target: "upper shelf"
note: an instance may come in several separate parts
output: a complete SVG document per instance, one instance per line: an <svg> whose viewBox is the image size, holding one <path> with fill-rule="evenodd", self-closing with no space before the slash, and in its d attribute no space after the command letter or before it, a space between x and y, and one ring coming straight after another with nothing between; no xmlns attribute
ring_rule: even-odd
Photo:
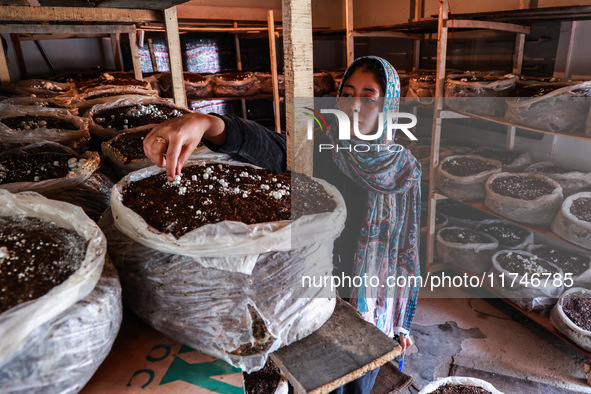
<svg viewBox="0 0 591 394"><path fill-rule="evenodd" d="M30 6L53 7L75 7L98 8L111 8L132 9L155 10L161 10L185 3L189 0L0 0L0 6Z"/></svg>

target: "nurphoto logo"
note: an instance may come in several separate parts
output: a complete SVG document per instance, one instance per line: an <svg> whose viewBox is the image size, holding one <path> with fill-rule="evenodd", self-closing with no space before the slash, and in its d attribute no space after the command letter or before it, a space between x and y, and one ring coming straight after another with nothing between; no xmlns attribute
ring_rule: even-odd
<svg viewBox="0 0 591 394"><path fill-rule="evenodd" d="M319 112L305 106L310 112L302 112L309 117L307 124L307 139L312 141L315 122L322 131L328 130L328 125L322 114L331 114L335 115L338 122L338 140L351 140L351 125L353 125L353 131L354 135L358 140L367 141L375 141L381 138L385 130L387 140L392 142L396 130L401 130L411 141L417 141L417 139L410 130L417 125L417 119L414 114L401 112L379 112L378 128L374 133L364 134L359 131L359 121L357 112L354 113L352 122L347 114L341 110L333 109L321 109ZM350 144L346 146L342 146L331 144L319 144L319 151L328 150L345 150L359 152L367 152L372 150L372 146L378 150L387 150L391 152L397 152L404 149L401 145L395 144L375 144L361 143L359 144ZM397 123L398 119L409 119L411 122L403 123ZM384 131L384 124L386 128Z"/></svg>

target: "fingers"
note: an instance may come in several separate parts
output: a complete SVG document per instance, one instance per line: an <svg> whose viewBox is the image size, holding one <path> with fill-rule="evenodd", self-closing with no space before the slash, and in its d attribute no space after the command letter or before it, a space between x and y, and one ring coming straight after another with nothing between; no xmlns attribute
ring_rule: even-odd
<svg viewBox="0 0 591 394"><path fill-rule="evenodd" d="M183 145L181 139L173 138L169 143L168 148L166 154L166 169L167 177L170 182L173 178L181 173L182 165L183 163L179 163L179 158Z"/></svg>
<svg viewBox="0 0 591 394"><path fill-rule="evenodd" d="M182 168L187 161L188 160L195 149L196 148L196 144L190 143L191 144L187 144L182 147L180 155L178 159L177 168L177 173L181 173Z"/></svg>

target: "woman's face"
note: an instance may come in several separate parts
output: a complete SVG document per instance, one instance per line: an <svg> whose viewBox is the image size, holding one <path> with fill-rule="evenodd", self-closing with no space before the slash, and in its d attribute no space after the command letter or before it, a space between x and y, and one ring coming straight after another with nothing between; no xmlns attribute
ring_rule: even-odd
<svg viewBox="0 0 591 394"><path fill-rule="evenodd" d="M358 125L359 131L363 134L369 134L374 133L378 126L378 117L383 108L383 97L384 93L374 73L365 69L361 68L355 71L345 82L342 88L341 95L339 99L338 109L346 113L351 121L351 133L353 133L353 117L355 112L358 112Z"/></svg>

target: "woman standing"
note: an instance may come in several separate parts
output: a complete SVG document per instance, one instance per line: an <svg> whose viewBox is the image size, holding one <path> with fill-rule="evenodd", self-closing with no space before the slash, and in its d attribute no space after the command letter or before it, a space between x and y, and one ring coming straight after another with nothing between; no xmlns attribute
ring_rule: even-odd
<svg viewBox="0 0 591 394"><path fill-rule="evenodd" d="M361 140L352 135L349 140L337 140L338 129L330 128L325 138L333 144L346 148L348 144L365 143L373 147L367 152L343 149L317 153L315 160L315 174L326 179L340 190L349 209L345 229L335 245L335 270L348 276L375 277L378 281L376 286L368 285L351 289L350 295L340 294L357 307L364 319L372 323L390 337L399 336L403 351L413 344L408 335L416 307L418 288L409 280L403 285L395 278L419 276L418 256L421 166L407 149L391 149L394 140L387 140L386 133L372 141ZM285 137L272 132L256 123L233 116L208 115L195 113L176 118L156 126L143 142L146 155L157 165L166 166L169 179L180 173L183 165L201 140L212 150L230 154L253 164L277 170L285 170L286 154ZM360 134L372 134L377 129L379 121L387 122L387 116L380 118L380 113L399 111L400 83L396 71L386 60L376 57L363 57L353 62L344 74L338 94L337 107L352 119L356 119ZM339 388L337 393L370 393L377 375L377 369L357 380Z"/></svg>

